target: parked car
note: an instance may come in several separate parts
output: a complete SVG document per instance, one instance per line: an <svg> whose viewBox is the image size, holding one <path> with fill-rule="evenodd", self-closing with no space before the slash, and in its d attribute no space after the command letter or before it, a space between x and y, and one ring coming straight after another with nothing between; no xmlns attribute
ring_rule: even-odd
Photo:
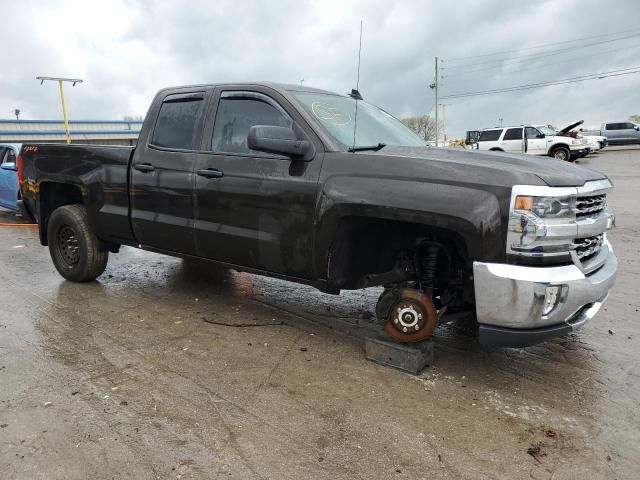
<svg viewBox="0 0 640 480"><path fill-rule="evenodd" d="M431 148L392 115L362 100L304 86L252 83L171 88L159 91L149 110L136 147L26 144L19 160L24 203L37 219L41 244L48 245L54 265L63 278L76 282L93 280L104 272L110 254L126 245L171 255L211 261L237 269L308 284L328 293L383 285L376 312L386 332L397 341L414 342L428 339L439 322L451 313L476 312L481 342L522 347L570 331L592 318L603 304L616 277L617 261L606 235L614 217L605 200L613 185L604 174L555 160L489 152Z"/></svg>
<svg viewBox="0 0 640 480"><path fill-rule="evenodd" d="M21 147L21 144L0 144L0 206L12 210L17 210L17 202L19 198L19 187L17 177L17 166L16 159Z"/></svg>
<svg viewBox="0 0 640 480"><path fill-rule="evenodd" d="M584 151L575 158L583 157L589 154L594 152L600 148L596 143L590 141L590 140L579 135L568 133L558 129L552 125L537 125L536 127L547 136L551 136L568 137L576 140L578 144L582 145L584 147Z"/></svg>
<svg viewBox="0 0 640 480"><path fill-rule="evenodd" d="M532 125L519 125L521 126L499 127L486 129L481 132L478 142L478 150L499 151L514 153L521 153L531 155L550 156L560 160L572 161L588 153L588 147L578 140L544 133Z"/></svg>
<svg viewBox="0 0 640 480"><path fill-rule="evenodd" d="M600 130L594 130L580 129L579 131L582 135L595 136L603 136L607 138L608 144L612 145L635 144L640 144L640 124L630 121L625 121L623 122L609 122L602 123Z"/></svg>

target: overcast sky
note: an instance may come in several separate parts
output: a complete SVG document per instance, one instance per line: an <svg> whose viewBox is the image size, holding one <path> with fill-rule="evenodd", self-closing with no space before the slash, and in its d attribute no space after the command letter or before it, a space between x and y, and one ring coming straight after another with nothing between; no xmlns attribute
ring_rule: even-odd
<svg viewBox="0 0 640 480"><path fill-rule="evenodd" d="M62 117L56 85L40 85L35 75L78 77L84 79L84 84L65 90L71 119L121 119L126 115L144 115L156 91L162 87L185 84L260 80L299 83L344 93L355 87L359 23L364 20L360 90L365 98L399 117L433 112L434 97L428 86L434 79L434 56L443 58L442 94L494 89L640 66L640 1L573 0L524 2L504 1L403 1L381 0L356 2L287 0L253 1L211 1L57 0L53 1L1 0L3 24L0 35L3 66L0 70L0 118L12 118L14 108L22 109L22 119L56 119ZM451 137L461 137L465 130L495 126L502 117L505 124L553 123L559 126L583 118L589 127L603 120L622 120L633 114L640 114L640 74L509 93L446 100L448 130ZM626 31L624 40L576 48L612 38L603 35ZM529 47L581 38L585 40L538 49ZM522 55L553 54L523 61ZM505 55L477 56L523 48Z"/></svg>

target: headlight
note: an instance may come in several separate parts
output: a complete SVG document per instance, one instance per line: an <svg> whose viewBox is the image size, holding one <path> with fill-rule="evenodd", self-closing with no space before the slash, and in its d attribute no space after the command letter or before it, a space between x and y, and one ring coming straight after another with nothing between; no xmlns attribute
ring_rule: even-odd
<svg viewBox="0 0 640 480"><path fill-rule="evenodd" d="M563 218L575 220L575 213L576 195L572 195L552 197L516 195L514 205L514 213L516 214L532 216L539 219L559 219Z"/></svg>
<svg viewBox="0 0 640 480"><path fill-rule="evenodd" d="M523 255L528 257L569 256L576 230L576 213L575 209L577 197L575 189L567 188L533 187L517 186L513 188L510 213L507 252L512 254Z"/></svg>

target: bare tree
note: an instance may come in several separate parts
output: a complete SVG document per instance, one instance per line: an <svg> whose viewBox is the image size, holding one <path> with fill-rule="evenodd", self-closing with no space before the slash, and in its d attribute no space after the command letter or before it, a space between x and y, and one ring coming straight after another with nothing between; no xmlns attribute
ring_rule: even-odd
<svg viewBox="0 0 640 480"><path fill-rule="evenodd" d="M436 127L435 120L428 115L424 115L416 117L410 117L402 119L402 121L406 126L412 130L422 138L427 141L435 140Z"/></svg>
<svg viewBox="0 0 640 480"><path fill-rule="evenodd" d="M631 115L629 118L629 120L636 122L640 122L640 115L636 114L635 115Z"/></svg>

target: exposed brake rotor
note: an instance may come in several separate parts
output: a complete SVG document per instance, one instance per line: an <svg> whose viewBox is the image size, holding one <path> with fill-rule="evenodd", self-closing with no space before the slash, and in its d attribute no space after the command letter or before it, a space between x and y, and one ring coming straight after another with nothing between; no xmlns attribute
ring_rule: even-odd
<svg viewBox="0 0 640 480"><path fill-rule="evenodd" d="M421 291L413 289L403 289L398 292L397 301L392 307L389 312L386 319L385 328L386 333L396 340L403 342L418 342L426 340L430 338L438 323L436 307L430 297Z"/></svg>

